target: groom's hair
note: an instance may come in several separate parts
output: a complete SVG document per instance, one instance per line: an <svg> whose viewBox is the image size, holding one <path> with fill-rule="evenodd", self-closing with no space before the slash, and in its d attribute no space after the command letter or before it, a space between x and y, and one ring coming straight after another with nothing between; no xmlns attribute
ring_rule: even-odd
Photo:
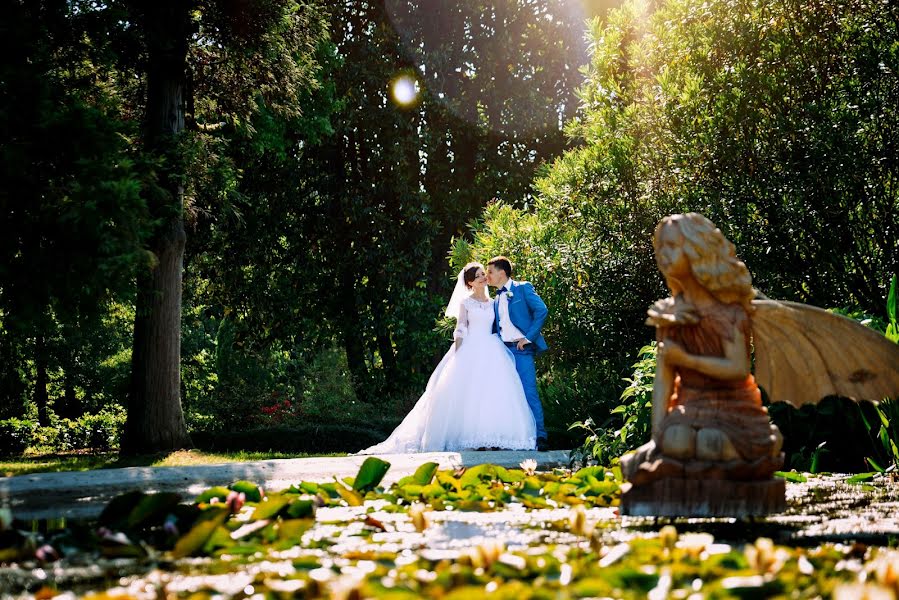
<svg viewBox="0 0 899 600"><path fill-rule="evenodd" d="M512 265L508 258L504 256L498 256L493 258L488 262L488 266L493 266L498 269L503 270L508 278L512 278Z"/></svg>

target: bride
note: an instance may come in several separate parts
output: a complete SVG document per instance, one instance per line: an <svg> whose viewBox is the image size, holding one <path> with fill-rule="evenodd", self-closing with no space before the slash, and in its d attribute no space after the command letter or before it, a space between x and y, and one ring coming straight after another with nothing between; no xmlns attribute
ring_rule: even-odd
<svg viewBox="0 0 899 600"><path fill-rule="evenodd" d="M488 296L485 270L480 263L469 263L459 274L456 287L445 314L456 319L457 326L454 332L454 343L433 372L424 393L403 421L384 442L363 450L358 454L377 454L466 450L486 447L525 450L534 449L536 434L534 418L528 406L521 381L517 373L513 356L498 336L492 333L495 316L494 301Z"/></svg>

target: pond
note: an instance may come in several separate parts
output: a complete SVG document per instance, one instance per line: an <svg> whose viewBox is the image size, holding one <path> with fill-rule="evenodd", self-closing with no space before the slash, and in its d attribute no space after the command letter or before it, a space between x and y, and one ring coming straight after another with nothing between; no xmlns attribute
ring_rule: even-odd
<svg viewBox="0 0 899 600"><path fill-rule="evenodd" d="M14 597L222 598L359 597L533 598L667 598L767 597L784 594L805 597L895 597L899 590L899 482L886 476L855 484L838 475L801 476L788 474L788 511L761 520L622 518L616 509L622 483L619 470L593 467L574 472L559 469L544 473L486 465L450 472L429 463L387 488L378 486L389 465L371 458L356 477L324 484L303 482L281 492L266 492L248 481L209 490L186 504L175 495L134 493L114 499L96 522L18 522L0 533L0 589Z"/></svg>

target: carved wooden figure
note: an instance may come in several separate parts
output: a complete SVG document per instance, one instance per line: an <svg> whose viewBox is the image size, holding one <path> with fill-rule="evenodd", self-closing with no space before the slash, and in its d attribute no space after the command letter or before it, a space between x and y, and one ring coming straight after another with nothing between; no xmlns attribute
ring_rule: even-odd
<svg viewBox="0 0 899 600"><path fill-rule="evenodd" d="M622 458L623 472L632 485L622 496L622 514L669 516L749 516L781 511L785 506L785 483L772 475L783 466L782 436L762 405L758 383L766 390L772 402L788 401L797 407L833 395L872 400L899 396L899 345L849 319L807 305L757 299L747 267L736 257L734 247L712 223L697 212L666 217L656 228L654 242L657 263L673 295L649 308L647 324L656 326L658 346L652 420L652 441ZM755 377L751 372L751 343L755 349Z"/></svg>

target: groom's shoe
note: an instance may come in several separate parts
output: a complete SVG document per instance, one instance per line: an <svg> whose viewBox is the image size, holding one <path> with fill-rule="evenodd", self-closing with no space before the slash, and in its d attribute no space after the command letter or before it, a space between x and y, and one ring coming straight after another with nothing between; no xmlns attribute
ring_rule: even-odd
<svg viewBox="0 0 899 600"><path fill-rule="evenodd" d="M549 450L549 445L547 440L542 438L537 440L537 451L541 452L545 452Z"/></svg>

